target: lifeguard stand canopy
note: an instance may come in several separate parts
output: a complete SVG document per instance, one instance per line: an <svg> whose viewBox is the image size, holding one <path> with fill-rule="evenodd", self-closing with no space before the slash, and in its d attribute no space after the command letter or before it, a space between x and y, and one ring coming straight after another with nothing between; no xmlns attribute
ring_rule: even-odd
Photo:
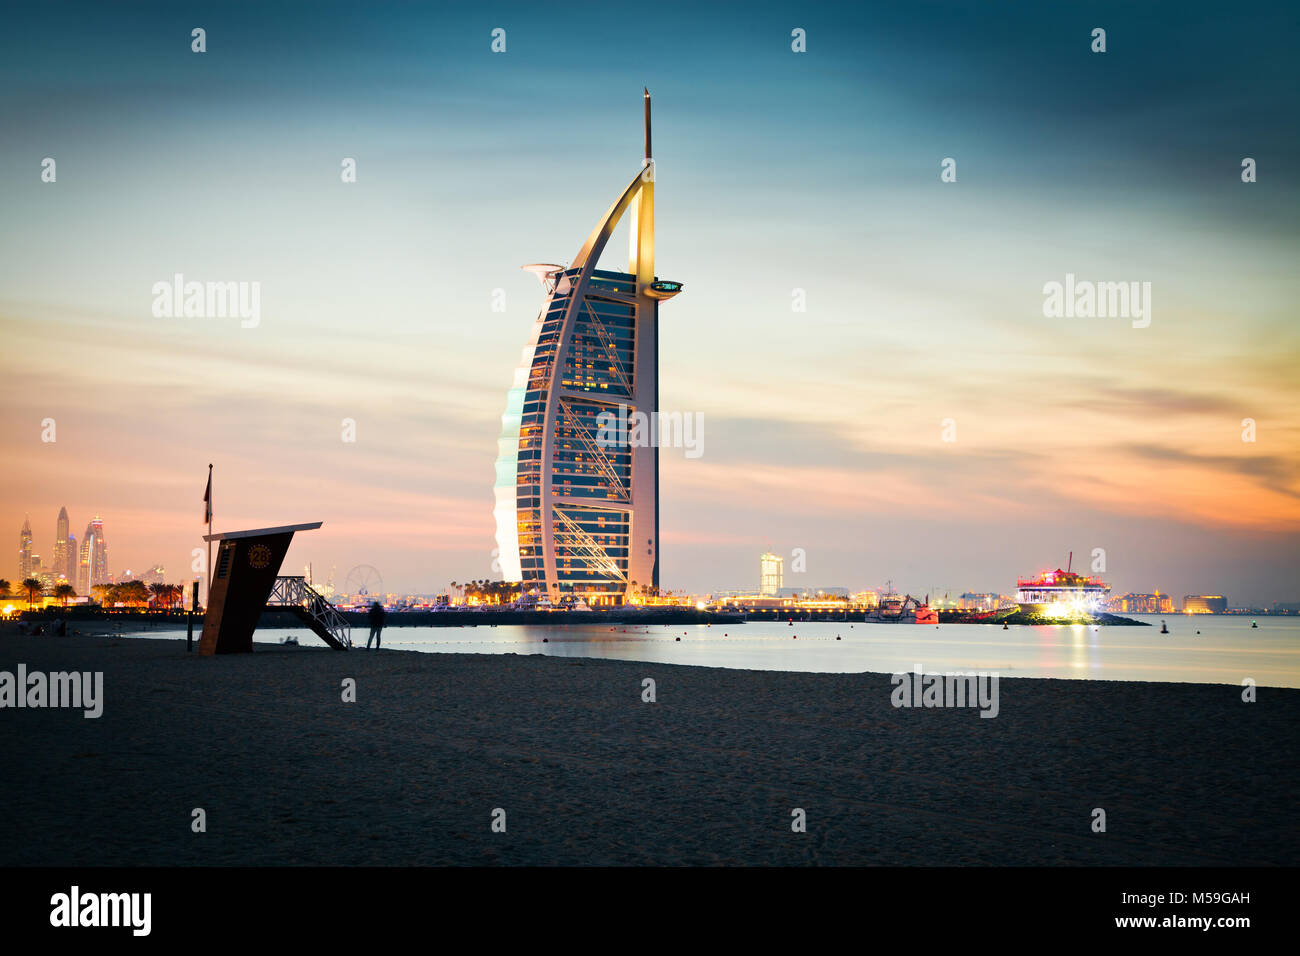
<svg viewBox="0 0 1300 956"><path fill-rule="evenodd" d="M323 522L317 522L204 535L204 540L220 542L215 561L199 650L200 655L252 652L252 636L277 581L277 576L295 532L321 528Z"/></svg>

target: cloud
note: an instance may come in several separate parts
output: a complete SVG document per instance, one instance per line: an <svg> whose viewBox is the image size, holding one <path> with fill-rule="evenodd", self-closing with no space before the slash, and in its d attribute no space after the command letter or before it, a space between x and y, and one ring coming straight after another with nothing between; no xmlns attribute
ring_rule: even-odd
<svg viewBox="0 0 1300 956"><path fill-rule="evenodd" d="M1288 494L1300 498L1300 491L1285 487L1283 483L1290 481L1295 482L1300 475L1296 461L1270 455L1244 454L1239 456L1202 454L1155 444L1130 444L1123 447L1126 452L1148 460L1178 464L1200 469L1233 473L1254 478L1269 479L1269 486L1280 493ZM1243 443L1244 448L1252 447Z"/></svg>

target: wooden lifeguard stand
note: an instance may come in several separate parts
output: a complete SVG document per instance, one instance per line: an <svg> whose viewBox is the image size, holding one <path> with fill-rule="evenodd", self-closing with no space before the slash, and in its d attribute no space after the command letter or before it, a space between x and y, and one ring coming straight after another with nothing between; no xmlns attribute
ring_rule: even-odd
<svg viewBox="0 0 1300 956"><path fill-rule="evenodd" d="M281 596L275 607L294 612L332 647L343 650L351 646L346 621L300 578L281 578L279 571L295 532L321 528L322 521L269 528L217 533L205 536L205 540L219 542L199 650L200 655L252 652L253 633L274 592Z"/></svg>

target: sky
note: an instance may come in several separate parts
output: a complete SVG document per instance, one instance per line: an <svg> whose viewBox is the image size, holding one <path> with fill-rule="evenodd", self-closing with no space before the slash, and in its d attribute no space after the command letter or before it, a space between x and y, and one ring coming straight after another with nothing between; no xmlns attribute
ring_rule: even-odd
<svg viewBox="0 0 1300 956"><path fill-rule="evenodd" d="M615 4L259 4L26 4L0 14L0 520L13 536L0 554L0 576L15 578L18 529L30 514L38 553L49 556L61 505L79 539L91 516L102 515L113 574L162 563L173 580L191 578L208 463L214 464L216 530L324 521L296 539L284 568L342 585L351 567L373 565L389 591L435 593L452 581L495 577L492 484L505 395L543 297L523 263L568 261L641 164L641 87L653 93L658 274L686 287L660 310L660 408L704 415L703 455L661 452L661 585L694 592L756 587L760 551L785 554L788 586L1013 592L1016 575L1098 559L1114 592L1225 593L1234 605L1300 600L1300 406L1297 402L1300 86L1293 64L1298 15L1282 2L1233 9L1203 3ZM237 317L155 317L153 286L179 273L188 280L260 283L260 322L246 329ZM1045 316L1044 285L1079 280L1150 283L1150 320ZM621 269L617 235L601 265ZM1093 28L1106 29L1106 52L1091 52ZM192 52L192 28L206 30L206 53ZM1244 157L1255 159L1257 182L1241 182ZM343 159L356 160L356 183L341 181ZM955 159L956 182L941 182L943 159ZM794 29L806 31L806 53L791 50ZM56 181L42 182L43 159L55 159Z"/></svg>

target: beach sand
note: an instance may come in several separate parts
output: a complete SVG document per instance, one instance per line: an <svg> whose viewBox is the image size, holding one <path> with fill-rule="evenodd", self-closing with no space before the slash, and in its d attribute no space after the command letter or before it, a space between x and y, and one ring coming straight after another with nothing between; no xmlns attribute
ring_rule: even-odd
<svg viewBox="0 0 1300 956"><path fill-rule="evenodd" d="M0 865L555 864L964 865L1247 865L1300 863L1295 795L1300 737L1300 691L1263 688L1249 705L1237 686L1003 679L998 718L981 720L976 709L894 709L889 675L782 673L536 656L348 652L260 645L256 654L200 659L180 642L102 637L0 637L0 670L104 672L104 716L86 720L78 710L0 709ZM356 679L356 703L341 702L342 679ZM793 808L806 811L807 833L791 832ZM205 809L207 832L191 832L192 809ZM491 832L493 808L506 810L506 833ZM1107 812L1107 833L1090 830L1095 807ZM644 677L656 680L657 703L642 702Z"/></svg>

